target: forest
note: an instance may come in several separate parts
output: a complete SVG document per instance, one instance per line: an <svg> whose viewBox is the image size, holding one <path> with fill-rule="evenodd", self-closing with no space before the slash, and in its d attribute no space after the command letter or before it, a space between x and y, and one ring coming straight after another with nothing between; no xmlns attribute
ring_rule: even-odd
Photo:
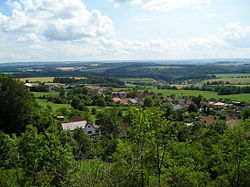
<svg viewBox="0 0 250 187"><path fill-rule="evenodd" d="M192 102L186 111L179 110L175 111L168 102L161 103L147 95L143 106L124 106L119 104L109 103L110 107L103 107L101 111L90 107L103 101L107 104L109 100L104 97L100 97L95 100L95 96L88 95L88 88L75 88L67 92L61 89L59 91L59 96L72 103L73 109L62 108L54 112L50 106L42 107L38 105L34 96L22 82L14 79L10 76L0 75L0 186L141 186L220 186L244 187L250 185L250 109L244 109L238 119L239 125L229 125L226 121L226 116L219 115L215 110L210 110L204 105L201 97L192 97ZM81 127L71 131L62 129L60 120L56 116L64 116L67 121L77 116L87 121L91 124L99 126L101 131L101 136L88 136ZM183 122L186 114L190 119L196 118L197 112L203 110L200 115L212 114L216 119L212 123L206 124L197 121L192 125L187 125ZM83 103L82 109L79 103ZM92 103L88 104L89 99Z"/></svg>

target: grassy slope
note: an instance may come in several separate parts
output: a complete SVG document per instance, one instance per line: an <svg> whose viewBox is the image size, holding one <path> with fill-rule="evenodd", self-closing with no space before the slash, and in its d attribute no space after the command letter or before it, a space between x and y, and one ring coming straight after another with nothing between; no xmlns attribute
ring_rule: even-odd
<svg viewBox="0 0 250 187"><path fill-rule="evenodd" d="M46 95L54 95L54 96L58 95L58 92L55 92L51 91L49 92L32 92L34 95L38 104L41 106L46 107L48 105L50 105L53 109L55 111L60 108L69 108L67 109L73 108L68 104L55 104L44 99L37 99L41 96Z"/></svg>
<svg viewBox="0 0 250 187"><path fill-rule="evenodd" d="M209 82L220 81L228 82L227 81L231 83L232 84L240 84L238 83L245 84L250 84L250 78L223 78L219 79L211 79L203 81L202 84L205 82Z"/></svg>
<svg viewBox="0 0 250 187"><path fill-rule="evenodd" d="M212 74L214 75L218 78L230 78L245 77L245 76L249 77L250 75L249 73L244 74L242 73L237 74L231 73L227 74Z"/></svg>
<svg viewBox="0 0 250 187"><path fill-rule="evenodd" d="M215 92L206 91L188 90L163 90L153 89L152 91L156 93L161 93L164 95L162 96L167 96L173 94L181 96L181 95L186 96L196 96L201 95L206 98L208 99L213 98L218 99L223 98L227 98L231 100L235 100L239 101L246 102L250 103L250 94L242 94L224 95L219 95Z"/></svg>
<svg viewBox="0 0 250 187"><path fill-rule="evenodd" d="M39 105L45 107L48 105L50 105L55 112L57 109L64 108L71 109L72 107L68 104L55 104L51 102L46 101L48 100L40 99L36 99L36 100L38 104Z"/></svg>

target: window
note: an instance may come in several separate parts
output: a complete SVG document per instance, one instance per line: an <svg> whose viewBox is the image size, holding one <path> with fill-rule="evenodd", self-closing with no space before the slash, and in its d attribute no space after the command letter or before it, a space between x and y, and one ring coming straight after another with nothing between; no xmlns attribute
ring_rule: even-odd
<svg viewBox="0 0 250 187"><path fill-rule="evenodd" d="M92 131L88 131L88 134L92 134Z"/></svg>
<svg viewBox="0 0 250 187"><path fill-rule="evenodd" d="M99 130L95 130L95 133L99 133Z"/></svg>

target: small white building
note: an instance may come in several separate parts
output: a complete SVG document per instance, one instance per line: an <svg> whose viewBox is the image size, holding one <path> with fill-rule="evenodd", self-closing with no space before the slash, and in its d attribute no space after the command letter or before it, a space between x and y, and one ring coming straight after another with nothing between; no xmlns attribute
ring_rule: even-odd
<svg viewBox="0 0 250 187"><path fill-rule="evenodd" d="M88 124L88 122L84 120L84 121L71 122L67 123L62 123L61 125L64 131L65 130L74 130L78 128L80 128L84 129L85 132L87 136L100 135L101 133L100 128L99 130L99 126L95 125Z"/></svg>
<svg viewBox="0 0 250 187"><path fill-rule="evenodd" d="M32 87L32 84L28 83L25 83L24 85L29 88Z"/></svg>

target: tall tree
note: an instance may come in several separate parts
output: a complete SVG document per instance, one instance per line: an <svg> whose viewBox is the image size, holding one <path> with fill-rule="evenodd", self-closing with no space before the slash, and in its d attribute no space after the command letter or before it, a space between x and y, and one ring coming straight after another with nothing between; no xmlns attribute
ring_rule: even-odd
<svg viewBox="0 0 250 187"><path fill-rule="evenodd" d="M9 76L0 76L0 131L3 131L7 133L19 133L25 129L25 126L28 122L29 115L30 115L35 105L35 101L34 97L24 85L23 83L13 79Z"/></svg>

